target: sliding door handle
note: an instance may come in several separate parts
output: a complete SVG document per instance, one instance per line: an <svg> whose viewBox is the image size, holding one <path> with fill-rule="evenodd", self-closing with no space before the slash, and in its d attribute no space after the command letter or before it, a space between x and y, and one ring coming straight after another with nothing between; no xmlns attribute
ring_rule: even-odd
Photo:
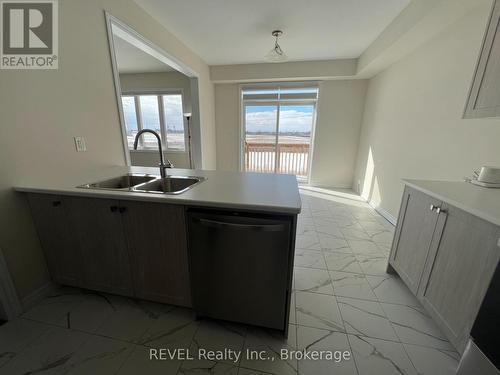
<svg viewBox="0 0 500 375"><path fill-rule="evenodd" d="M244 224L208 219L193 218L194 221L199 223L204 226L214 228L220 228L240 230L244 230L262 232L275 232L282 231L286 229L286 224Z"/></svg>

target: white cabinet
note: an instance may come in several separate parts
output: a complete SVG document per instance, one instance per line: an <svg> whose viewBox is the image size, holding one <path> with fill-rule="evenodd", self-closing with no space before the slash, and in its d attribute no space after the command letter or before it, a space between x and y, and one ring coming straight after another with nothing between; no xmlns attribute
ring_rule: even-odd
<svg viewBox="0 0 500 375"><path fill-rule="evenodd" d="M440 327L450 341L459 351L463 351L476 316L500 257L500 250L497 245L500 237L500 227L479 218L452 205L436 199L422 192L407 186L405 190L390 257L389 263L419 300L432 318Z"/></svg>
<svg viewBox="0 0 500 375"><path fill-rule="evenodd" d="M496 0L493 9L477 65L469 95L464 114L464 118L472 118L495 117L500 116L500 0Z"/></svg>

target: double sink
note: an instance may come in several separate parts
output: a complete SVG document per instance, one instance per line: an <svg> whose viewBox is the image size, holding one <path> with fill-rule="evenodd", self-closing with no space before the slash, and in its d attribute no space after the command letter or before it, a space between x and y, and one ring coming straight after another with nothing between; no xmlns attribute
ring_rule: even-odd
<svg viewBox="0 0 500 375"><path fill-rule="evenodd" d="M180 194L190 189L204 181L205 177L185 176L172 176L162 177L154 175L142 174L135 174L132 173L120 176L93 183L86 184L78 186L78 188L105 190L125 191L143 193L166 194Z"/></svg>

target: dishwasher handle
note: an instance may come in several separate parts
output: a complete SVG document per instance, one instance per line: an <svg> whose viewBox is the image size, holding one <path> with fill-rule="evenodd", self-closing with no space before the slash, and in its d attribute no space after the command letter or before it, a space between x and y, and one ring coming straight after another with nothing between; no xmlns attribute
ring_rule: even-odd
<svg viewBox="0 0 500 375"><path fill-rule="evenodd" d="M243 224L218 220L199 218L193 218L194 221L199 223L204 226L214 228L228 228L233 229L253 231L260 232L275 232L282 231L286 229L286 224Z"/></svg>

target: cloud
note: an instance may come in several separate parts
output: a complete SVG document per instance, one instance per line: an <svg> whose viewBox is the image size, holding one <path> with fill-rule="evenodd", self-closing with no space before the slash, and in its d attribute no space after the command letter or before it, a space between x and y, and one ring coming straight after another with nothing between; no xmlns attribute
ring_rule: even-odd
<svg viewBox="0 0 500 375"><path fill-rule="evenodd" d="M294 110L282 110L280 113L280 130L284 132L307 132L311 131L313 118L313 113ZM276 124L277 110L272 111L248 112L246 115L246 127L248 132L275 132Z"/></svg>

